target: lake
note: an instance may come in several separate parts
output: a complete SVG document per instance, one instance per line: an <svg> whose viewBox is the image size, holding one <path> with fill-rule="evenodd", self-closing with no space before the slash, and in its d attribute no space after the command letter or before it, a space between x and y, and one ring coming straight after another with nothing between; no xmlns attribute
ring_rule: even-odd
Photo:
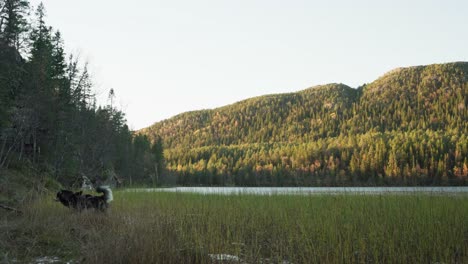
<svg viewBox="0 0 468 264"><path fill-rule="evenodd" d="M148 192L172 192L189 193L212 194L234 195L243 194L266 195L303 195L326 194L410 194L419 193L439 195L444 194L468 194L468 187L456 186L458 187L182 187L160 188L142 188L128 189L125 191Z"/></svg>

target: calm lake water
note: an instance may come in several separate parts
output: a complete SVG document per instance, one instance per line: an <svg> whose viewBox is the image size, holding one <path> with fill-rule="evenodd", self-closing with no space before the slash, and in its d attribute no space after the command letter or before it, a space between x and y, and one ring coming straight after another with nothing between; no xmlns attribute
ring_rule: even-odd
<svg viewBox="0 0 468 264"><path fill-rule="evenodd" d="M408 194L421 193L441 195L446 194L468 194L468 187L174 187L172 188L151 188L127 189L127 191L148 192L172 192L189 193L212 194L234 195L239 194L272 195L302 195L325 194Z"/></svg>

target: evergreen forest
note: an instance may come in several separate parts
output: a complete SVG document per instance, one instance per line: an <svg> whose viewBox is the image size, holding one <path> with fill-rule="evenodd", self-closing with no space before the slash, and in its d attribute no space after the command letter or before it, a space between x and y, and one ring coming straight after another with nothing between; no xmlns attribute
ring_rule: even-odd
<svg viewBox="0 0 468 264"><path fill-rule="evenodd" d="M64 43L60 32L47 24L45 8L43 4L33 9L28 0L0 0L0 176L0 194L9 197L24 186L35 186L39 189L57 185L79 187L85 178L95 183L108 183L132 185L136 184L157 185L162 169L162 144L157 142L153 144L144 135L135 135L126 124L125 114L113 105L116 91L108 88L108 105L103 106L97 105L95 89L88 65L73 54L65 54Z"/></svg>

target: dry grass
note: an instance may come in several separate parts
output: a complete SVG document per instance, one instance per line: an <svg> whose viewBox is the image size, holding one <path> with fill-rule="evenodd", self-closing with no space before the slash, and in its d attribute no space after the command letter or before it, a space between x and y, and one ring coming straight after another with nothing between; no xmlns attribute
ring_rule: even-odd
<svg viewBox="0 0 468 264"><path fill-rule="evenodd" d="M145 193L117 192L111 210L105 214L94 212L76 213L55 203L50 196L21 209L25 211L23 217L7 214L0 217L0 258L29 261L41 256L57 256L63 260L73 260L84 263L209 263L215 261L209 254L228 254L236 257L244 263L370 263L468 263L468 196L393 195L371 196L347 195L296 196L208 195L169 193Z"/></svg>

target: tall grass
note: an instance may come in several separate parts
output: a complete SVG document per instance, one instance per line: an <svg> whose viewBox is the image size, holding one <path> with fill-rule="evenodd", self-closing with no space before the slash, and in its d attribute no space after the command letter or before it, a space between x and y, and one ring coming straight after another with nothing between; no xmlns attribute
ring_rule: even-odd
<svg viewBox="0 0 468 264"><path fill-rule="evenodd" d="M111 208L106 214L90 211L82 213L73 212L48 198L24 208L25 214L20 217L3 215L0 230L0 253L19 260L29 260L39 256L58 256L64 260L72 259L85 263L197 263L224 262L213 257L217 254L227 254L235 256L243 263L434 263L468 263L468 196L393 195L363 196L359 195L277 196L235 195L230 196L171 193L117 192Z"/></svg>

